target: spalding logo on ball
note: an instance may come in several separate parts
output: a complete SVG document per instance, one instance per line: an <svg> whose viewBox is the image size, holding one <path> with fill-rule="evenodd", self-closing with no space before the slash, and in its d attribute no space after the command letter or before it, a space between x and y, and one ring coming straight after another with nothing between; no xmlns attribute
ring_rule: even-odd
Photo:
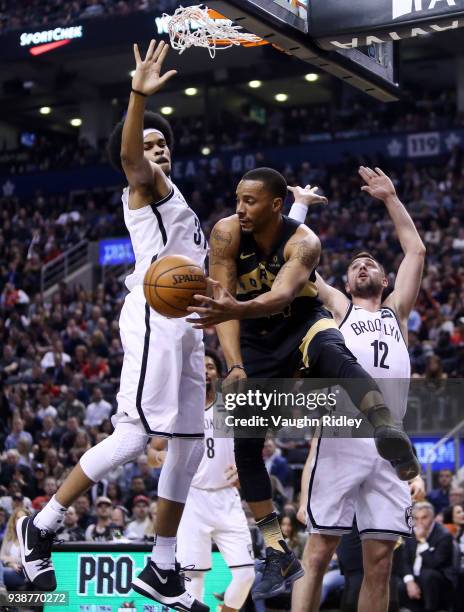
<svg viewBox="0 0 464 612"><path fill-rule="evenodd" d="M145 275L143 285L145 298L150 306L161 315L172 318L180 318L188 315L187 308L195 303L192 297L196 294L206 295L207 284L203 269L189 258L181 255L168 255L157 260L149 267Z"/></svg>

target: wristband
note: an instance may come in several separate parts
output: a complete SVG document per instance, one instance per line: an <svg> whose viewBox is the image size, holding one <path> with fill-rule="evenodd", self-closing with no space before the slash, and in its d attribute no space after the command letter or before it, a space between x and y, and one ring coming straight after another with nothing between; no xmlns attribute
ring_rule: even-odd
<svg viewBox="0 0 464 612"><path fill-rule="evenodd" d="M294 202L289 213L289 217L304 224L308 213L309 205L304 204L300 202Z"/></svg>
<svg viewBox="0 0 464 612"><path fill-rule="evenodd" d="M231 366L227 372L226 377L234 370L232 369L240 369L244 371L246 374L246 371L244 367L242 365L238 364L235 364Z"/></svg>
<svg viewBox="0 0 464 612"><path fill-rule="evenodd" d="M143 97L147 97L147 94L144 93L133 88L131 88L131 91L134 93L139 95Z"/></svg>

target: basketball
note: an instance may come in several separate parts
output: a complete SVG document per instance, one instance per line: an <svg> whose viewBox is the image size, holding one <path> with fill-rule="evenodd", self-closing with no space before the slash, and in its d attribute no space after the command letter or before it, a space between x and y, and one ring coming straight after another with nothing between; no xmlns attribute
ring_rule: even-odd
<svg viewBox="0 0 464 612"><path fill-rule="evenodd" d="M194 294L206 294L207 285L205 275L201 267L189 258L181 255L170 255L161 258L150 265L144 277L144 295L149 305L161 315L172 318L179 318L187 316L187 308L194 304L193 298Z"/></svg>

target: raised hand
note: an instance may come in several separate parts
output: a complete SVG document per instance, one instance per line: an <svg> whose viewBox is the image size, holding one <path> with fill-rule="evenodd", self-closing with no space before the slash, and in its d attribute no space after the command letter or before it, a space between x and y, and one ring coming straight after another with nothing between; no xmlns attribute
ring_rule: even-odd
<svg viewBox="0 0 464 612"><path fill-rule="evenodd" d="M288 186L288 190L294 195L295 201L304 204L308 206L317 204L321 204L326 205L328 202L327 198L316 193L320 189L316 186L307 185L305 188L298 186L296 187Z"/></svg>
<svg viewBox="0 0 464 612"><path fill-rule="evenodd" d="M361 190L366 192L373 197L383 201L396 196L396 190L391 180L380 168L376 167L375 171L370 168L361 166L358 171L361 178L365 181L366 185L362 186Z"/></svg>
<svg viewBox="0 0 464 612"><path fill-rule="evenodd" d="M168 80L178 73L176 70L170 70L161 76L161 71L166 57L169 50L169 45L162 41L157 45L156 40L151 40L144 60L142 60L139 49L137 44L134 44L134 55L136 63L136 67L134 75L132 79L132 89L148 96L153 94L160 90Z"/></svg>

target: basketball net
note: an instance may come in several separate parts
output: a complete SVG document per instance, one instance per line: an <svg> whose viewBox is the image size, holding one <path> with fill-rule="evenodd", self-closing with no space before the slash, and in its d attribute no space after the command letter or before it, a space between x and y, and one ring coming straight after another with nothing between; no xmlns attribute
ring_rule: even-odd
<svg viewBox="0 0 464 612"><path fill-rule="evenodd" d="M236 25L218 12L204 6L178 7L172 16L164 14L163 18L168 19L168 31L172 48L176 50L181 54L187 49L193 46L207 48L211 57L214 58L217 49L224 49L239 45L256 46L267 44L263 39L253 34L243 32L241 26Z"/></svg>

